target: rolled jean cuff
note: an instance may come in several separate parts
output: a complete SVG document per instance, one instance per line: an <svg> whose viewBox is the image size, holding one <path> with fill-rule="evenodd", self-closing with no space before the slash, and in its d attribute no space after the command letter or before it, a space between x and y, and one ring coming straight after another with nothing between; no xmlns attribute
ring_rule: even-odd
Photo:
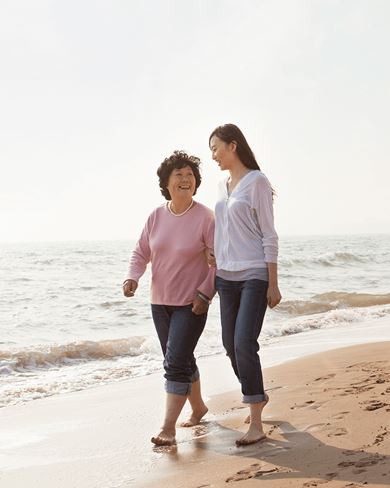
<svg viewBox="0 0 390 488"><path fill-rule="evenodd" d="M166 380L165 385L165 389L167 393L185 396L189 395L191 391L191 383L187 383L171 381L172 380Z"/></svg>
<svg viewBox="0 0 390 488"><path fill-rule="evenodd" d="M200 376L198 368L192 375L191 378L191 383L193 383L199 380Z"/></svg>
<svg viewBox="0 0 390 488"><path fill-rule="evenodd" d="M243 395L243 397L242 402L245 403L250 404L259 403L268 400L268 396L265 392L264 394L250 395Z"/></svg>

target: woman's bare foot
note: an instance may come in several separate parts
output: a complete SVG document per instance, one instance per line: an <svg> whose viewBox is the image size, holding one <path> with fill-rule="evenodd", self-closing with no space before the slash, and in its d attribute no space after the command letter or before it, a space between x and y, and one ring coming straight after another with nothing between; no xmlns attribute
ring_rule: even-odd
<svg viewBox="0 0 390 488"><path fill-rule="evenodd" d="M151 442L158 446L168 446L175 445L176 443L175 435L175 431L167 431L163 430L155 437L151 437Z"/></svg>
<svg viewBox="0 0 390 488"><path fill-rule="evenodd" d="M249 423L249 428L246 434L235 442L237 446L246 445L252 444L260 441L266 438L262 425L262 412L269 400L268 394L265 394L265 400L258 403L254 403L250 404L250 415L245 419L245 423Z"/></svg>
<svg viewBox="0 0 390 488"><path fill-rule="evenodd" d="M240 439L236 440L236 444L237 446L241 446L253 444L265 439L266 439L266 436L263 430L254 424L252 423L249 428L247 433L242 437Z"/></svg>
<svg viewBox="0 0 390 488"><path fill-rule="evenodd" d="M199 410L193 411L189 419L181 423L180 424L181 427L192 427L199 424L201 420L208 411L208 407L204 404L202 408Z"/></svg>
<svg viewBox="0 0 390 488"><path fill-rule="evenodd" d="M269 401L269 397L268 394L265 393L266 398L264 402L261 403L263 404L262 408L264 408ZM245 424L250 424L251 420L251 415L249 414L244 421Z"/></svg>
<svg viewBox="0 0 390 488"><path fill-rule="evenodd" d="M176 431L175 427L178 418L187 399L187 396L170 393L167 393L166 397L166 401L165 418L160 433L156 437L152 437L151 442L158 446L170 446L176 444L176 438L175 440Z"/></svg>

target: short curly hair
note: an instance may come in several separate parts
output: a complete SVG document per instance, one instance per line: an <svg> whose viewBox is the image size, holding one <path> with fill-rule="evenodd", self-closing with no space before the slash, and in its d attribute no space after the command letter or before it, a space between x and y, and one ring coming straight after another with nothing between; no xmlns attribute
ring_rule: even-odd
<svg viewBox="0 0 390 488"><path fill-rule="evenodd" d="M157 174L159 178L159 184L162 195L164 196L166 200L171 200L171 196L167 188L170 175L174 169L180 169L188 166L192 169L196 181L194 194L195 196L197 189L201 185L200 163L201 165L200 159L195 156L190 156L183 151L179 151L177 150L170 156L164 159L157 170Z"/></svg>

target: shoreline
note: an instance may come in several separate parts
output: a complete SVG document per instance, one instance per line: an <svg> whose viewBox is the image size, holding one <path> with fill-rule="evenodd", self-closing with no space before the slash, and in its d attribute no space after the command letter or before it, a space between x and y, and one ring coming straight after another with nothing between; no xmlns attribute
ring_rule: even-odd
<svg viewBox="0 0 390 488"><path fill-rule="evenodd" d="M10 382L6 385L7 374L3 375L0 367L1 384L0 389L0 411L5 408L33 401L37 401L59 395L64 395L83 390L89 390L102 387L119 382L125 382L155 374L162 376L163 370L160 349L157 355L147 358L135 355L129 357L133 364L119 355L118 362L114 360L109 363L92 360L78 365L70 364L57 368L53 366L47 370L27 372L26 376L19 382L17 377L15 383ZM386 312L381 316L374 318L370 317L363 320L349 321L337 325L317 328L314 326L309 330L270 337L263 333L260 337L261 357L263 369L293 359L318 352L344 346L367 342L374 342L380 340L390 340L390 330L387 326L389 314ZM225 356L222 350L212 354L201 353L202 348L198 348L197 358L201 362L218 361ZM120 340L126 348L132 340L136 346L141 343L138 336ZM142 369L153 370L130 376L134 364L135 370L142 365ZM118 341L114 339L106 341L109 346L101 345L102 348L107 347L110 355L112 344ZM155 347L160 347L155 336ZM93 351L94 343L88 345ZM149 343L150 336L144 343ZM38 360L43 360L38 353ZM235 381L232 386L236 385Z"/></svg>
<svg viewBox="0 0 390 488"><path fill-rule="evenodd" d="M25 487L58 488L73 486L84 488L126 488L156 482L155 476L168 475L170 471L187 475L204 467L214 456L231 458L230 449L236 450L230 441L240 427L244 413L237 383L225 356L202 357L198 360L202 378L202 388L210 410L204 422L195 429L178 429L178 445L176 453L152 447L150 437L158 431L163 416L164 396L161 372L116 383L46 398L18 405L5 407L0 410L0 487ZM338 349L356 342L388 340L382 345L390 353L390 330L387 316L377 321L367 340L368 323L353 326L353 338L350 328L317 330L289 336L275 348L262 348L262 362L266 369L265 378L271 401L265 412L265 422L275 422L268 412L289 420L299 409L280 411L276 408L281 391L287 395L283 400L283 405L294 404L293 390L281 389L272 376L278 370L292 381L291 372L301 363L307 363L306 369L314 371L320 358L327 355L339 355L341 350L348 354L355 346L345 349ZM204 445L205 441L219 444L219 449L209 459L210 447ZM195 475L192 484L171 485L191 488L201 485ZM378 344L360 346L365 354L373 351ZM274 366L275 362L282 357L284 363ZM204 427L210 427L210 432L205 432ZM189 411L186 407L183 417ZM340 411L348 410L340 406ZM313 388L320 384L315 382Z"/></svg>

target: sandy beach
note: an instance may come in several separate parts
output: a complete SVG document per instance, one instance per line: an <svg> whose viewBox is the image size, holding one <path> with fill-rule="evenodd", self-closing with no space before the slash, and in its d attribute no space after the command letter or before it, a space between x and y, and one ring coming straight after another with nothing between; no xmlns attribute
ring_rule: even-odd
<svg viewBox="0 0 390 488"><path fill-rule="evenodd" d="M153 448L149 439L160 427L164 404L164 393L160 373L118 383L3 408L0 412L0 488L41 487L119 488L151 486L200 488L224 486L230 482L249 487L265 481L269 487L304 487L325 484L331 487L388 486L390 478L390 341L330 350L295 359L305 354L305 343L313 351L313 341L317 340L317 350L330 349L332 344L321 340L324 330L300 335L297 341L293 336L286 338L284 364L267 368L265 374L270 400L264 413L267 440L252 446L237 448L233 443L243 430L247 409L242 406L236 380L231 373L225 357L202 358L199 362L203 377L204 390L210 411L200 425L192 429L179 428L177 434L178 445L172 448ZM277 356L276 350L265 353L265 364L272 364L271 355ZM340 334L340 347L344 343ZM293 345L300 342L300 349Z"/></svg>
<svg viewBox="0 0 390 488"><path fill-rule="evenodd" d="M214 397L210 403L211 410L215 413L215 419L192 429L196 441L182 449L180 445L172 451L172 456L178 461L174 467L172 460L165 460L159 474L161 486L176 488L183 487L200 488L225 486L232 482L233 486L252 487L258 486L281 487L313 487L323 485L331 487L389 486L390 480L390 342L367 345L353 346L319 354L271 368L267 372L271 400L265 412L266 440L253 446L235 448L234 442L245 429L244 420L248 410L242 406L238 392ZM147 483L138 485L147 487L156 486L156 475L151 475Z"/></svg>

